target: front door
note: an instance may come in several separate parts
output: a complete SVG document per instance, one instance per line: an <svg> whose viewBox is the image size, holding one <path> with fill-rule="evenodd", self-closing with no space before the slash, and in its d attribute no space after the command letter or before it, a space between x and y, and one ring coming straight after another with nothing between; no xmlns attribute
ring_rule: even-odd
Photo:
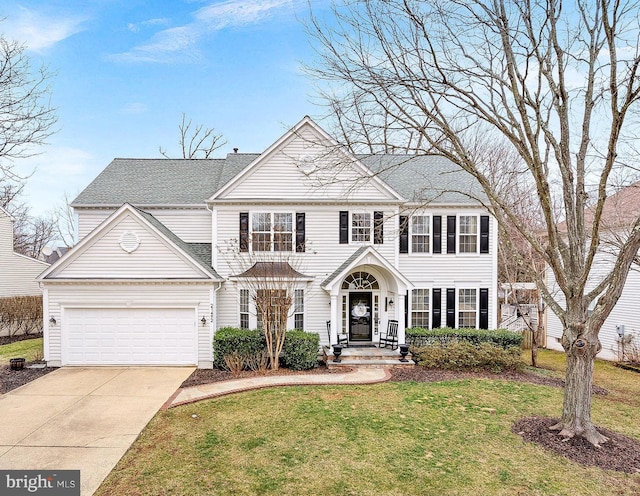
<svg viewBox="0 0 640 496"><path fill-rule="evenodd" d="M353 292L349 294L350 324L349 329L349 341L371 341L372 337L372 292Z"/></svg>

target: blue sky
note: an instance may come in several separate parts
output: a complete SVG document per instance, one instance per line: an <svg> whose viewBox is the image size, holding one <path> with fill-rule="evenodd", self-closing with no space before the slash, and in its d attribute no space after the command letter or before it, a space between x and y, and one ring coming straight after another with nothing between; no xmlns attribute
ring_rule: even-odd
<svg viewBox="0 0 640 496"><path fill-rule="evenodd" d="M26 0L22 1L4 0L0 6L0 31L5 37L24 42L35 66L45 63L56 74L52 81L52 103L58 110L58 131L38 156L16 162L22 171L36 170L28 182L25 198L34 213L40 213L61 202L65 191L73 198L115 157L159 157L159 146L178 157L178 128L183 112L196 123L215 128L229 142L217 154L222 156L236 147L245 152L261 152L305 115L319 115L323 110L313 104L313 84L301 71L301 61L311 61L313 52L301 21L309 16L306 0ZM327 4L323 0L313 0L314 11L322 11Z"/></svg>

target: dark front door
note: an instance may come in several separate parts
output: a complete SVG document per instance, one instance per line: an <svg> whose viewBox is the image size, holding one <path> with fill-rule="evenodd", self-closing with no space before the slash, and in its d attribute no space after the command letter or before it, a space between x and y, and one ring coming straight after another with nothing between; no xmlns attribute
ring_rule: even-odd
<svg viewBox="0 0 640 496"><path fill-rule="evenodd" d="M349 313L350 317L349 336L349 341L371 341L372 337L372 292L355 292L349 294Z"/></svg>

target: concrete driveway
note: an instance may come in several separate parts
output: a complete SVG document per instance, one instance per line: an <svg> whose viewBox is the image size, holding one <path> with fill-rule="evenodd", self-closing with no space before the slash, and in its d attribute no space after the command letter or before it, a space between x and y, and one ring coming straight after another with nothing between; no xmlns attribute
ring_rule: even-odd
<svg viewBox="0 0 640 496"><path fill-rule="evenodd" d="M0 469L31 469L36 470L79 469L81 473L82 496L92 495L149 421L194 369L189 367L65 367L46 375L20 388L0 396Z"/></svg>

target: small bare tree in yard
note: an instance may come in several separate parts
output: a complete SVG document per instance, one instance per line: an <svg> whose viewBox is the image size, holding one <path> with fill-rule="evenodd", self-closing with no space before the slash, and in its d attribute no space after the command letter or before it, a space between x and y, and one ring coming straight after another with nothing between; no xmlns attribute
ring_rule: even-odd
<svg viewBox="0 0 640 496"><path fill-rule="evenodd" d="M252 240L241 240L239 249L236 243L230 243L220 250L222 255L229 260L229 265L238 271L231 279L238 281L238 287L248 292L249 298L254 302L258 328L262 329L266 342L270 368L276 371L280 365L280 355L283 349L289 318L296 309L296 295L301 296L300 289L304 286L305 276L299 272L300 259L291 250L292 239L286 239L291 233L273 234L276 239L265 239L263 234L254 234ZM258 249L249 250L249 244Z"/></svg>
<svg viewBox="0 0 640 496"><path fill-rule="evenodd" d="M596 446L608 439L594 428L590 417L594 358L600 350L599 330L620 296L631 264L640 248L640 218L636 215L628 234L621 243L608 273L596 278L592 269L601 247L601 222L604 205L617 172L638 160L633 144L639 139L638 110L640 103L640 11L636 1L600 0L548 0L537 2L522 0L446 0L432 3L413 0L363 0L337 5L329 24L315 18L309 28L318 44L319 61L309 70L318 81L332 111L340 110L340 127L357 136L352 141L394 139L397 149L408 149L416 154L440 153L474 176L485 191L487 207L511 236L505 240L516 254L521 243L548 266L560 291L551 292L537 270L530 271L547 305L559 316L564 328L562 343L568 357L562 420L554 427L565 437L582 436ZM487 155L493 149L492 142L505 143L518 155L524 168L515 171L505 168L504 177L519 174L519 182L533 185L537 222L533 227L522 221L520 210L504 197L486 168ZM369 144L368 149L389 150L388 143ZM478 146L478 136L483 136L483 146Z"/></svg>
<svg viewBox="0 0 640 496"><path fill-rule="evenodd" d="M183 112L181 124L179 126L179 143L181 151L181 158L188 159L207 159L212 158L213 153L227 143L223 136L216 133L214 128L206 128L202 125L196 125L194 126L191 119L187 120ZM166 158L170 158L166 150L159 146L160 153Z"/></svg>

